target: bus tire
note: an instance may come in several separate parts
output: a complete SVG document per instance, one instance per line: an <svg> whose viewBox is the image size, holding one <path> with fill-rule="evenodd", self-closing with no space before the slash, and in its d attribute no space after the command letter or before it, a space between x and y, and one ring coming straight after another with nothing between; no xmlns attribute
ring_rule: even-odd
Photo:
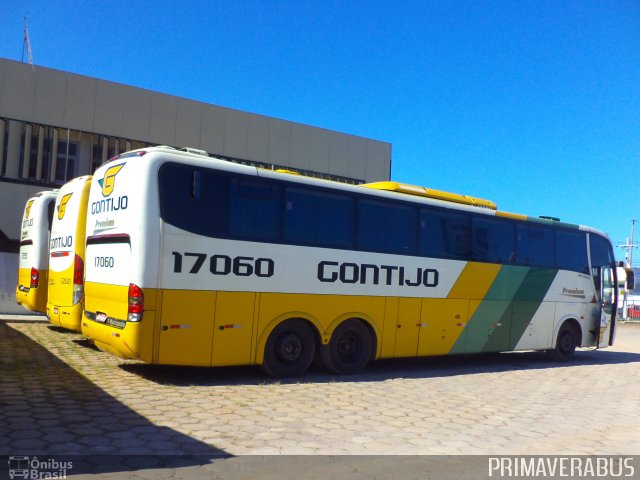
<svg viewBox="0 0 640 480"><path fill-rule="evenodd" d="M578 335L574 326L567 322L565 322L561 327L558 333L556 341L555 348L549 351L554 360L561 362L569 361L574 355L578 344Z"/></svg>
<svg viewBox="0 0 640 480"><path fill-rule="evenodd" d="M367 365L372 355L373 343L371 333L367 327L362 321L355 319L351 319L345 321L339 325L333 333L328 345L320 347L320 357L324 366L329 370L338 374L353 374L360 373Z"/></svg>
<svg viewBox="0 0 640 480"><path fill-rule="evenodd" d="M296 377L302 375L308 368L314 358L315 350L315 337L308 323L301 319L289 319L279 324L270 334L266 343L262 367L265 372L274 377Z"/></svg>

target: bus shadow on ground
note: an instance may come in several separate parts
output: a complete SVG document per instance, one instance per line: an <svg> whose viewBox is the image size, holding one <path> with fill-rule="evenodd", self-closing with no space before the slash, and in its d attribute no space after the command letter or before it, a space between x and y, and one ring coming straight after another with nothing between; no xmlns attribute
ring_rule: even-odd
<svg viewBox="0 0 640 480"><path fill-rule="evenodd" d="M206 464L216 459L230 457L225 451L199 441L170 428L154 424L88 380L41 345L5 322L0 322L0 423L3 433L0 437L0 456L37 458L41 463L52 457L61 463L65 458L72 462L73 468L66 474L128 472L145 468L177 467Z"/></svg>
<svg viewBox="0 0 640 480"><path fill-rule="evenodd" d="M136 363L120 364L120 368L159 384L175 386L215 386L308 383L363 382L373 382L403 378L433 378L524 370L547 369L617 364L640 363L640 353L621 352L599 350L579 350L570 362L556 362L545 352L518 352L447 356L388 359L371 362L363 373L355 375L336 375L313 367L301 377L284 379L276 379L269 376L258 367L197 367L152 365Z"/></svg>

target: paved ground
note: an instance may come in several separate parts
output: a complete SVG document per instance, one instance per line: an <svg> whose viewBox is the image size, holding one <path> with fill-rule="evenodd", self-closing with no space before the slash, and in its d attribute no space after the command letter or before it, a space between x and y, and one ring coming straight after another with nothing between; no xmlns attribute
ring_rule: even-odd
<svg viewBox="0 0 640 480"><path fill-rule="evenodd" d="M211 369L150 366L124 361L96 350L78 335L42 323L10 321L0 321L0 455L61 456L91 453L104 471L120 472L121 477L158 478L168 471L136 468L158 466L158 458L184 468L171 471L180 478L210 478L214 474L234 472L249 478L258 472L278 478L289 468L293 479L303 465L313 465L326 476L363 473L374 467L379 478L393 478L398 461L369 455L517 455L530 454L581 455L640 455L640 325L621 325L615 347L604 351L581 351L570 364L557 364L542 353L522 353L475 357L436 358L375 362L364 374L344 378L314 371L295 381L278 381L265 376L259 368L225 368ZM424 479L424 457L401 457L404 470ZM217 461L220 456L269 455L326 455L313 457L254 457ZM443 477L450 469L437 457L429 459ZM474 462L486 469L486 458L461 462L469 469Z"/></svg>

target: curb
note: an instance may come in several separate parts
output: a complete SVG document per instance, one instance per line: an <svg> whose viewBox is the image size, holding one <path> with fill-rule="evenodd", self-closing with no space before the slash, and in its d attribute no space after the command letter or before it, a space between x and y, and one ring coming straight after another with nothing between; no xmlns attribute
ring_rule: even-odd
<svg viewBox="0 0 640 480"><path fill-rule="evenodd" d="M47 317L43 315L20 315L0 314L0 322L23 323L49 323Z"/></svg>

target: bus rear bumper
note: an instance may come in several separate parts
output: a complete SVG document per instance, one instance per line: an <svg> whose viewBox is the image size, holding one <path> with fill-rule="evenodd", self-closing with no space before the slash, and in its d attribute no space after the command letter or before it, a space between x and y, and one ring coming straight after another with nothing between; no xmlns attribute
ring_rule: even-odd
<svg viewBox="0 0 640 480"><path fill-rule="evenodd" d="M83 304L79 303L71 306L61 306L50 303L47 303L47 316L51 324L59 326L63 328L79 332L81 331L81 326L83 310Z"/></svg>
<svg viewBox="0 0 640 480"><path fill-rule="evenodd" d="M154 312L146 311L141 322L131 322L110 318L103 322L95 320L95 314L91 312L85 312L81 327L83 335L94 342L99 349L124 359L132 359L152 363L153 328L155 317Z"/></svg>

